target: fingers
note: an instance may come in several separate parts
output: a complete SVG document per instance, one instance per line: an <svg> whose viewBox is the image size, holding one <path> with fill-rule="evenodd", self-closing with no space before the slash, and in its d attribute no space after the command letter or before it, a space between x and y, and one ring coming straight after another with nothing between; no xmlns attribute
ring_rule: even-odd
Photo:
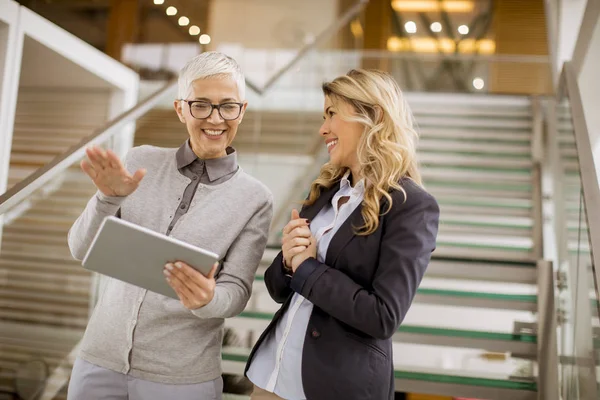
<svg viewBox="0 0 600 400"><path fill-rule="evenodd" d="M296 219L292 220L284 227L283 232L284 235L288 234L296 228L299 227L304 226L308 226L309 222L307 219Z"/></svg>
<svg viewBox="0 0 600 400"><path fill-rule="evenodd" d="M89 162L85 160L82 160L80 164L82 170L93 180L95 180L98 174L97 173Z"/></svg>
<svg viewBox="0 0 600 400"><path fill-rule="evenodd" d="M293 230L288 234L284 236L283 241L285 242L290 240L296 237L303 237L307 238L311 236L312 234L311 230L306 226L300 226L302 227L298 227Z"/></svg>
<svg viewBox="0 0 600 400"><path fill-rule="evenodd" d="M145 169L140 169L136 171L133 176L133 180L137 183L138 183L143 179L146 174L147 170Z"/></svg>
<svg viewBox="0 0 600 400"><path fill-rule="evenodd" d="M107 168L111 168L110 162L108 156L106 152L100 148L95 146L90 147L86 148L86 154L91 164L98 173Z"/></svg>
<svg viewBox="0 0 600 400"><path fill-rule="evenodd" d="M296 209L293 209L291 212L291 220L294 220L300 218L299 213Z"/></svg>
<svg viewBox="0 0 600 400"><path fill-rule="evenodd" d="M168 269L171 265L170 272L184 282L185 285L195 294L206 291L210 291L215 284L214 281L214 276L219 263L215 263L212 267L207 276L205 276L200 272L194 268L183 262L178 261L173 264L167 264L166 268Z"/></svg>
<svg viewBox="0 0 600 400"><path fill-rule="evenodd" d="M191 282L188 275L183 272L183 265L181 268L177 267L173 264L170 263L165 266L164 274L168 279L172 285L176 287L184 294L189 298L193 298L197 288L199 289L199 287Z"/></svg>
<svg viewBox="0 0 600 400"><path fill-rule="evenodd" d="M168 283L174 290L177 294L180 299L186 306L193 303L193 298L194 298L193 294L184 284L182 280L173 274L166 270L164 272L166 279Z"/></svg>
<svg viewBox="0 0 600 400"><path fill-rule="evenodd" d="M106 156L109 166L115 169L124 169L124 167L120 159L119 158L112 150L108 149L106 152Z"/></svg>
<svg viewBox="0 0 600 400"><path fill-rule="evenodd" d="M207 277L207 279L214 279L217 269L220 263L216 262L211 269Z"/></svg>
<svg viewBox="0 0 600 400"><path fill-rule="evenodd" d="M310 237L295 237L285 242L283 246L287 249L289 249L298 246L303 246L308 247L311 243Z"/></svg>
<svg viewBox="0 0 600 400"><path fill-rule="evenodd" d="M303 252L307 249L307 246L298 246L288 249L285 255L286 257L286 259L290 259L299 254Z"/></svg>

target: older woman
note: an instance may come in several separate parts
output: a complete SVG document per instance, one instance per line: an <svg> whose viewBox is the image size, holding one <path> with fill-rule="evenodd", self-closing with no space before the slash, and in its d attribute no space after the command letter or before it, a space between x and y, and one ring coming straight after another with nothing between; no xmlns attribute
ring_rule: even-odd
<svg viewBox="0 0 600 400"><path fill-rule="evenodd" d="M235 150L230 147L246 109L244 76L236 62L222 53L208 52L195 57L182 69L179 80L179 98L173 103L180 121L186 125L190 137L178 150L145 146L134 148L129 152L123 165L114 153L96 148L87 149L88 160L81 163L81 167L99 189L69 232L69 245L74 257L82 259L105 216L113 215L206 249L223 256L218 274L215 265L207 277L185 263L167 264L164 270L165 278L180 297L178 301L114 279L109 280L89 322L71 378L68 399L143 399L212 400L221 398L222 388L220 356L224 319L242 312L249 298L254 275L263 253L272 216L272 196L266 187L239 168Z"/></svg>
<svg viewBox="0 0 600 400"><path fill-rule="evenodd" d="M294 211L291 220L284 229L282 252L275 258L265 275L265 283L272 298L283 305L256 344L248 362L247 376L256 385L251 399L324 400L392 400L394 392L392 338L407 312L434 250L438 227L439 209L435 199L423 189L417 165L416 150L417 135L412 126L412 116L395 81L389 75L376 71L354 70L323 85L325 97L323 123L320 132L331 158L310 188L310 194L300 214Z"/></svg>

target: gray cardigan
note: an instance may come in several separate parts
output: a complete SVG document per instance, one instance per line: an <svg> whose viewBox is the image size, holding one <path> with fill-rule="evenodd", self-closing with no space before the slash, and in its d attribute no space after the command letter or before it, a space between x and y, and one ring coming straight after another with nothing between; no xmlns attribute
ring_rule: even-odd
<svg viewBox="0 0 600 400"><path fill-rule="evenodd" d="M214 379L221 375L220 356L224 318L236 316L244 309L251 293L253 279L264 250L272 217L272 195L264 185L244 172L240 168L228 181L214 186L200 184L187 213L180 218L171 232L171 236L213 251L222 257L223 265L218 275L214 299L202 308L192 311L185 308L180 302L114 279L109 280L92 315L83 339L80 357L94 364L141 379L170 384L194 384ZM165 232L179 203L178 198L191 180L178 172L174 150L143 145L130 151L126 158L126 167L132 173L139 168L146 168L147 172L138 189L128 197L108 197L98 192L90 201L69 232L69 246L74 257L80 260L84 257L104 217L115 214L121 208L121 218L161 233Z"/></svg>

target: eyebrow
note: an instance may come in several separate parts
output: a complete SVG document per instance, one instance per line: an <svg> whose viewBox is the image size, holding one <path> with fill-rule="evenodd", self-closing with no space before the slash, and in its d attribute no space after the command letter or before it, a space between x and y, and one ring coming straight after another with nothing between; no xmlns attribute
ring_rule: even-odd
<svg viewBox="0 0 600 400"><path fill-rule="evenodd" d="M234 102L239 102L235 99L231 98L220 99L219 103ZM210 103L212 102L210 99L202 97L197 97L193 100L198 101L205 101Z"/></svg>

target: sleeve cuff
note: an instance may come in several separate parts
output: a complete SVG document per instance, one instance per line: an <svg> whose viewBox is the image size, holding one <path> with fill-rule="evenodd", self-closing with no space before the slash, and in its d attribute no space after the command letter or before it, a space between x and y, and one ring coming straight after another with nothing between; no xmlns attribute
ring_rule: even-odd
<svg viewBox="0 0 600 400"><path fill-rule="evenodd" d="M128 196L108 196L99 191L97 191L96 196L97 199L99 204L104 205L116 206L120 206L127 197Z"/></svg>
<svg viewBox="0 0 600 400"><path fill-rule="evenodd" d="M214 318L219 312L219 303L220 291L215 288L213 299L209 303L204 306L197 309L191 310L191 311L195 316L203 319Z"/></svg>
<svg viewBox="0 0 600 400"><path fill-rule="evenodd" d="M298 293L298 294L302 294L305 284L313 272L314 273L316 271L320 264L315 258L310 257L303 262L296 270L292 276L290 284L291 289Z"/></svg>

